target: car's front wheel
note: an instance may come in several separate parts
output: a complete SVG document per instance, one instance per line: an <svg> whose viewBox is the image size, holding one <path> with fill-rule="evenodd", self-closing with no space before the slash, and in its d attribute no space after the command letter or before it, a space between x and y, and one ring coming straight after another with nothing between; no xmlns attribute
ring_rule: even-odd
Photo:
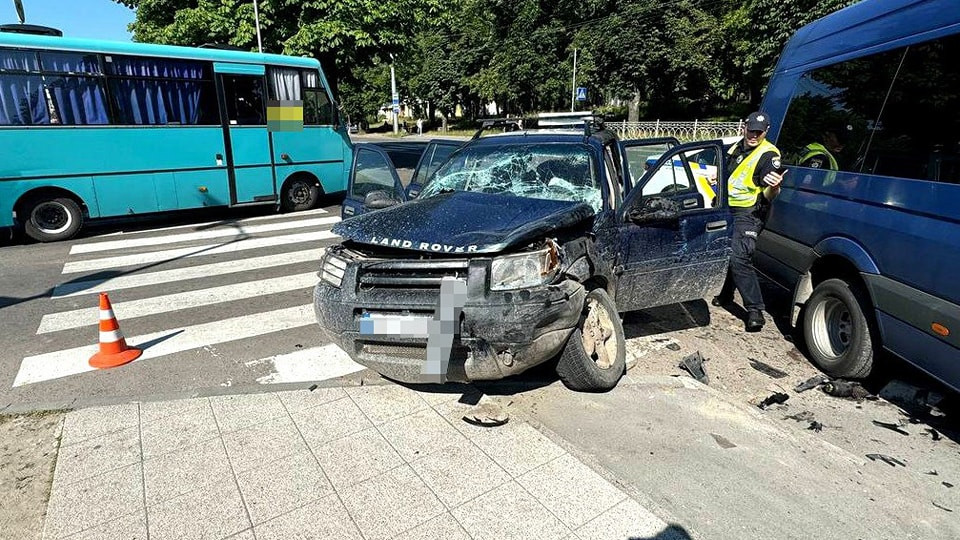
<svg viewBox="0 0 960 540"><path fill-rule="evenodd" d="M874 358L873 333L865 308L868 304L865 299L865 294L860 287L840 279L829 279L818 284L804 307L803 326L804 340L813 362L828 375L836 377L862 378L870 373Z"/></svg>
<svg viewBox="0 0 960 540"><path fill-rule="evenodd" d="M558 362L557 372L563 383L572 390L596 392L610 390L616 386L625 370L626 347L624 329L614 302L603 289L594 289L587 294L579 323L570 336Z"/></svg>

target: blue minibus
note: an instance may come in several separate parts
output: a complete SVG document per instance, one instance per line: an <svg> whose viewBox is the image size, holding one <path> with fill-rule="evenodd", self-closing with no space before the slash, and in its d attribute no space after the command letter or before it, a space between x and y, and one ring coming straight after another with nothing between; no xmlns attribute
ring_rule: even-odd
<svg viewBox="0 0 960 540"><path fill-rule="evenodd" d="M22 224L27 235L39 241L57 241L73 237L86 219L146 214L196 208L274 205L277 210L294 211L313 207L323 195L344 193L353 149L319 62L309 58L245 52L219 46L185 47L78 39L13 31L0 32L0 228ZM303 127L279 129L268 125L268 104L302 105Z"/></svg>
<svg viewBox="0 0 960 540"><path fill-rule="evenodd" d="M954 272L960 265L960 4L956 0L866 0L833 13L798 30L785 45L761 105L774 121L768 136L783 153L788 170L779 196L773 201L764 232L759 236L755 261L759 271L792 294L791 324L795 325L812 361L829 376L857 378L868 376L882 350L896 355L956 390L960 390L960 282Z"/></svg>

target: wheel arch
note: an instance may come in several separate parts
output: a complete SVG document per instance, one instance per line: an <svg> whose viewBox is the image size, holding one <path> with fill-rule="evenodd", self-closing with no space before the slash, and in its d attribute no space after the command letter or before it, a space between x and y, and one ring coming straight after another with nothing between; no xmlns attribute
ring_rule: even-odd
<svg viewBox="0 0 960 540"><path fill-rule="evenodd" d="M805 273L801 274L794 289L791 319L791 325L796 325L803 307L812 294L815 287L822 281L832 278L840 278L859 285L866 291L872 304L874 300L871 292L861 274L880 274L880 270L873 258L864 247L852 239L844 237L829 237L820 241L813 249L814 257L810 266Z"/></svg>
<svg viewBox="0 0 960 540"><path fill-rule="evenodd" d="M76 193L68 189L54 186L44 186L31 189L23 193L16 201L13 206L13 209L16 214L17 221L21 224L25 223L24 218L27 208L28 203L34 198L45 197L52 198L65 197L71 199L79 205L84 218L88 218L91 216L89 207L84 199Z"/></svg>

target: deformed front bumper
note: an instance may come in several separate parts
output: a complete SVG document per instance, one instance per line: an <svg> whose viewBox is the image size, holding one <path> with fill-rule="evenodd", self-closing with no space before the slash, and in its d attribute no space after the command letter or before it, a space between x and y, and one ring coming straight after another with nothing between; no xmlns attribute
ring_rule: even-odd
<svg viewBox="0 0 960 540"><path fill-rule="evenodd" d="M414 335L409 329L429 325L427 321L442 319L440 285L444 278L462 281L466 292L457 306L457 320L441 327L453 332L452 347L444 350L446 365L439 382L463 382L499 379L522 372L554 357L560 352L579 320L586 294L581 284L572 281L513 291L490 291L487 285L490 259L448 260L378 261L375 265L365 266L363 261L349 263L345 269L341 285L336 287L321 279L314 290L314 306L319 325L326 338L342 347L356 362L395 380L411 383L438 382L427 374L428 348L438 343L422 335ZM379 333L370 332L370 320L382 322ZM452 313L447 304L444 313ZM392 331L383 332L388 325Z"/></svg>

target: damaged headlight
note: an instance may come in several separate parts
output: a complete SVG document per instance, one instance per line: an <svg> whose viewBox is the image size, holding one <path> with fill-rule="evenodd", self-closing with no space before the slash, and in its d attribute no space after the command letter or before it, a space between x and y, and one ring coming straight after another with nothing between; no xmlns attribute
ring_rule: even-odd
<svg viewBox="0 0 960 540"><path fill-rule="evenodd" d="M347 261L327 251L322 259L320 275L321 279L331 285L338 288L341 286L347 263Z"/></svg>
<svg viewBox="0 0 960 540"><path fill-rule="evenodd" d="M555 277L560 266L557 247L554 242L548 241L547 246L536 251L498 257L493 259L491 267L490 290L507 290L527 288L541 285L550 281Z"/></svg>

